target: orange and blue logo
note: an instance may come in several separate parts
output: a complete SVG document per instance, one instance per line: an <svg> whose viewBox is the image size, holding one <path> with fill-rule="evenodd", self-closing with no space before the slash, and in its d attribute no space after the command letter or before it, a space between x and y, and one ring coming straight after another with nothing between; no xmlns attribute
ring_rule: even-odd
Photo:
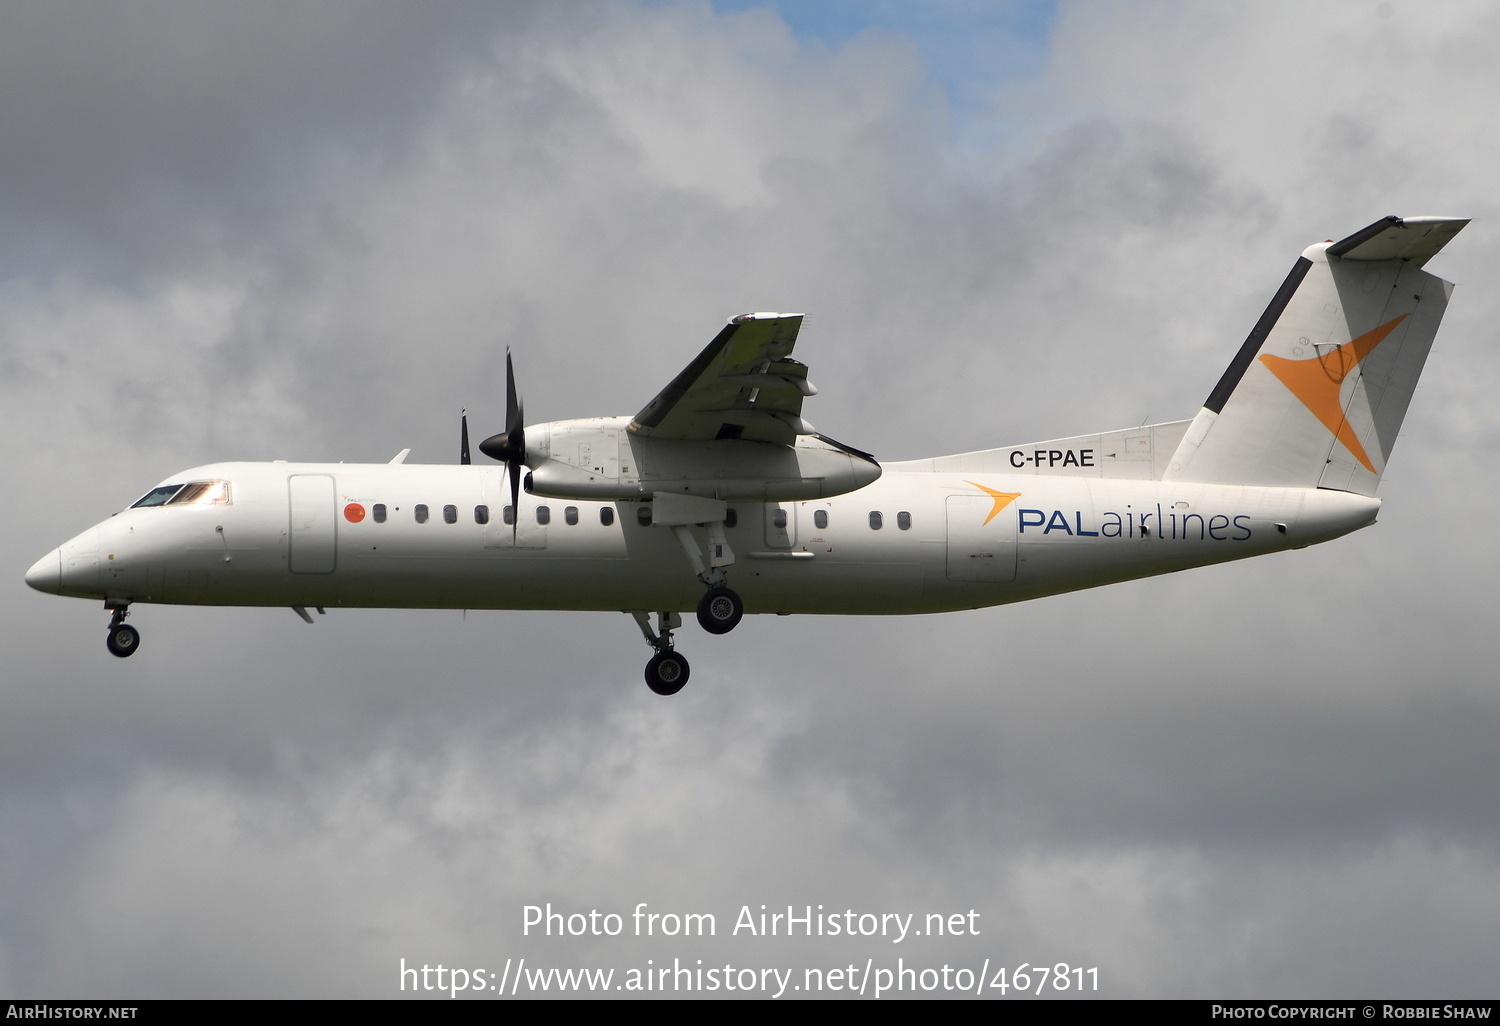
<svg viewBox="0 0 1500 1026"><path fill-rule="evenodd" d="M1181 513L1174 508L1164 510L1159 502L1135 508L1127 503L1124 510L1090 511L1087 516L1081 508L1068 511L1058 509L1048 510L1017 507L1017 533L1023 535L1029 531L1046 536L1056 532L1065 537L1144 539L1154 537L1161 540L1246 541L1254 536L1249 515L1229 513ZM987 525L1024 494L1002 492L972 481L965 482L991 496L992 506L981 526Z"/></svg>

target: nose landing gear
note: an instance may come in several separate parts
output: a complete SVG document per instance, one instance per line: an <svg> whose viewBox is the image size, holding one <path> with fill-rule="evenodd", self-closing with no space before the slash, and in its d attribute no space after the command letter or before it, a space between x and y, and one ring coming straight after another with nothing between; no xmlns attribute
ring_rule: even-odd
<svg viewBox="0 0 1500 1026"><path fill-rule="evenodd" d="M656 527L669 528L677 539L696 576L706 589L696 608L697 621L706 632L716 635L727 634L738 625L744 614L744 605L739 595L727 585L727 570L736 561L725 534L729 513L724 500L663 492L656 492L650 523ZM671 631L681 626L681 615L674 612L658 612L658 630L652 631L646 611L631 611L645 638L655 651L645 670L646 682L653 692L662 695L676 694L687 681L689 673L687 660L673 650ZM709 544L706 552L693 533L694 526L706 530Z"/></svg>
<svg viewBox="0 0 1500 1026"><path fill-rule="evenodd" d="M133 627L124 623L128 607L127 605L106 606L113 614L110 622L106 639L106 645L109 652L116 657L125 658L135 653L139 647L140 637L139 632Z"/></svg>
<svg viewBox="0 0 1500 1026"><path fill-rule="evenodd" d="M686 684L689 677L689 665L685 657L674 651L671 633L683 623L680 614L673 612L658 612L657 630L652 630L648 613L641 611L630 611L647 642L656 651L645 668L645 679L648 686L655 694L666 696L676 694Z"/></svg>
<svg viewBox="0 0 1500 1026"><path fill-rule="evenodd" d="M656 694L667 696L677 693L685 684L689 677L689 667L685 658L674 650L656 653L649 661L645 671L645 676L648 686Z"/></svg>

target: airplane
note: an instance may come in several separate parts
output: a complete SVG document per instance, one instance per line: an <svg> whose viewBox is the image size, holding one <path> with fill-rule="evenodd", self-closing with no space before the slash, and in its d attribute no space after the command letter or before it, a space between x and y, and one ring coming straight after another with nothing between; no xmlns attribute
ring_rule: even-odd
<svg viewBox="0 0 1500 1026"><path fill-rule="evenodd" d="M914 614L988 607L1321 543L1374 523L1381 503L1374 495L1453 287L1422 269L1468 219L1394 216L1303 252L1198 412L1189 419L882 465L873 456L820 434L801 416L804 400L816 394L806 365L791 358L803 315L755 312L737 316L637 415L526 425L508 351L506 427L478 445L498 466L471 464L465 413L458 465L409 465L405 449L387 464L236 462L201 466L173 474L134 503L39 558L24 579L39 592L101 600L110 616L106 648L120 658L136 653L141 636L125 619L135 603L289 607L309 624L329 607L608 610L631 614L652 651L645 680L656 694L677 694L690 673L672 638L688 609L711 635L731 632L744 614Z"/></svg>

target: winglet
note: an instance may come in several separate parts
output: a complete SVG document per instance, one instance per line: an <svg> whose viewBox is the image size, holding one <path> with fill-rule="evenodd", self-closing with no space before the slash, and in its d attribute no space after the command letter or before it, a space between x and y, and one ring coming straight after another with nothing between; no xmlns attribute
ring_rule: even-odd
<svg viewBox="0 0 1500 1026"><path fill-rule="evenodd" d="M389 465L398 465L403 463L411 451L411 448L405 448L389 461Z"/></svg>

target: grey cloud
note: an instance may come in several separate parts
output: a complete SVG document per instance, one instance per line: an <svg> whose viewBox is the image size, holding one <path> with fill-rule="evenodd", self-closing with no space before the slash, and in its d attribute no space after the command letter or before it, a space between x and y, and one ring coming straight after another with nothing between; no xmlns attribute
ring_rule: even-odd
<svg viewBox="0 0 1500 1026"><path fill-rule="evenodd" d="M1432 268L1461 282L1386 481L1381 523L1331 546L1010 608L930 618L752 618L722 640L684 633L694 681L671 703L645 693L639 635L619 614L334 611L309 628L287 610L140 609L143 652L121 664L103 654L101 610L24 591L19 578L34 557L182 467L221 458L454 459L459 406L477 429L500 418L504 347L513 346L533 419L633 411L731 314L774 305L810 314L799 347L822 391L806 412L825 431L895 459L1191 415L1303 246L1390 213L1489 213L1490 69L1461 44L1493 15L1455 5L1421 20L1400 6L1402 88L1377 56L1394 45L1387 22L1274 9L1066 7L1044 77L1008 87L1004 143L958 154L912 48L880 34L832 51L800 46L768 15L719 18L703 5L584 7L59 7L7 9L0 50L6 134L0 204L17 228L0 246L0 401L6 432L7 687L0 694L0 989L131 995L393 995L398 958L475 965L512 955L577 965L638 964L684 950L671 943L522 937L522 904L733 912L742 904L815 903L910 910L984 910L984 942L932 944L920 958L1043 956L1100 965L1104 994L1135 996L1488 992L1495 935L1491 556L1484 511L1494 475L1496 369L1485 348L1498 252L1480 220ZM802 940L775 947L719 936L694 955L814 965L870 949Z"/></svg>
<svg viewBox="0 0 1500 1026"><path fill-rule="evenodd" d="M338 158L354 166L383 163L411 145L413 120L431 112L439 86L465 63L486 59L495 39L532 21L532 5L444 3L437 6L288 2L252 5L179 3L172 0L134 0L111 4L68 3L12 6L0 18L0 87L7 99L0 121L6 144L0 163L0 214L11 227L5 247L7 274L55 273L87 257L87 271L133 282L144 267L171 266L185 249L240 244L255 221L277 215Z"/></svg>

